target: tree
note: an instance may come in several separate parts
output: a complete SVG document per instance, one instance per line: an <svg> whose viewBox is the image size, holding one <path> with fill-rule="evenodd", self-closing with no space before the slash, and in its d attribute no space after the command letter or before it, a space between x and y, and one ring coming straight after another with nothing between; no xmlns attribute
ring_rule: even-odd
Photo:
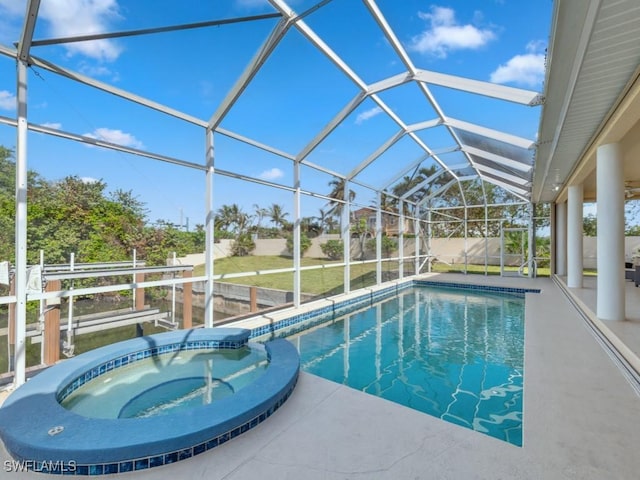
<svg viewBox="0 0 640 480"><path fill-rule="evenodd" d="M254 218L256 218L256 222L257 232L259 233L262 228L262 221L268 214L268 210L265 208L261 207L257 204L253 205L255 215Z"/></svg>
<svg viewBox="0 0 640 480"><path fill-rule="evenodd" d="M329 259L334 260L341 259L343 258L344 250L343 242L340 240L334 240L332 239L320 245L322 251Z"/></svg>
<svg viewBox="0 0 640 480"><path fill-rule="evenodd" d="M214 224L216 229L223 231L227 231L237 236L247 231L250 220L250 216L241 210L243 209L236 203L229 205L223 205L216 213Z"/></svg>
<svg viewBox="0 0 640 480"><path fill-rule="evenodd" d="M583 217L583 235L589 237L597 237L597 219L596 215L592 214L588 214Z"/></svg>
<svg viewBox="0 0 640 480"><path fill-rule="evenodd" d="M333 188L327 196L335 200L330 201L331 207L327 213L336 217L340 217L342 213L345 200L345 179L333 179L328 184ZM349 202L355 201L356 194L354 191L349 189L348 198Z"/></svg>
<svg viewBox="0 0 640 480"><path fill-rule="evenodd" d="M367 220L365 217L361 217L359 220L351 225L351 233L357 235L359 241L360 255L360 260L364 260L365 254L365 248L367 237L373 237L373 232L370 231L367 224Z"/></svg>
<svg viewBox="0 0 640 480"><path fill-rule="evenodd" d="M285 217L288 216L288 213L284 211L284 207L280 205L273 203L268 209L268 216L275 227L283 229L286 225Z"/></svg>

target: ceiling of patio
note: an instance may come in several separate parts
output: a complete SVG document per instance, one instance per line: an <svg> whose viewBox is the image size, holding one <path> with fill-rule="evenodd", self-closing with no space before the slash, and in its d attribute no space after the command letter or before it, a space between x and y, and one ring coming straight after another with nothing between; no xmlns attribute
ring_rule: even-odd
<svg viewBox="0 0 640 480"><path fill-rule="evenodd" d="M509 192L515 201L531 200L534 165L535 140L504 129L475 118L466 118L463 105L478 102L488 113L496 103L513 105L509 125L518 125L518 115L539 115L543 97L540 93L422 68L425 61L407 49L384 14L384 1L365 0L355 5L345 2L298 0L295 11L283 0L269 0L271 10L263 15L241 18L194 19L193 23L176 26L141 25L138 31L100 33L74 38L46 39L39 35L36 2L31 0L33 21L26 21L21 41L15 48L0 46L0 54L27 57L32 67L48 71L162 112L289 160L388 194L405 175L412 175L421 167L434 166L441 173L426 180L427 185L439 177L440 185L459 190L463 203L465 182L482 181ZM148 54L140 38L158 38L169 30L177 41L185 31L194 32L194 22L205 22L200 31L213 27L219 32L237 24L256 24L258 33L251 38L259 40L252 48L244 69L238 72L219 101L208 111L184 111L179 104L167 105L153 99L148 92L132 92L84 72L72 71L56 65L55 48L80 41L116 38L129 42L127 48L132 56L138 51L141 69ZM278 62L299 65L300 74L294 78L286 73L273 89L274 106L283 108L287 115L274 116L267 112L256 113L282 132L272 138L253 134L250 127L256 119L242 115L251 101L252 85L260 80L261 70L277 68ZM372 110L379 114L376 123L384 122L385 136L373 136L359 152L357 161L324 163L320 150L332 148L336 141L355 142L353 138L340 133L341 126ZM306 104L327 102L320 128L309 129L307 136L282 149L278 139L291 122L302 123ZM335 28L348 28L356 22L363 27L363 40L353 39L355 48L334 45L331 31L316 31L316 18L329 15L335 17ZM384 39L385 47L380 63L397 65L395 74L381 77L373 64L364 65L355 52L375 40ZM325 71L304 71L305 65L299 56L285 56L292 43L303 44L308 55L321 56L326 60ZM349 84L352 94L329 99L331 82ZM201 49L200 58L206 62L206 40L198 39L198 43L185 43L185 50ZM82 140L77 133L59 131L42 125L38 131ZM397 108L394 94L411 90L412 100ZM552 199L549 195L540 195L548 183L546 174L536 193L536 200ZM370 169L388 170L385 181L374 180ZM169 70L182 67L188 76L188 65L172 67L167 59ZM548 93L554 101L562 97L552 91ZM550 162L542 160L536 172ZM561 59L566 53L558 51L557 56Z"/></svg>
<svg viewBox="0 0 640 480"><path fill-rule="evenodd" d="M583 183L585 201L594 201L596 197L595 167L597 146L620 141L623 156L627 198L640 198L640 143L640 127L638 123L640 116L640 3L633 0L595 0L590 2L557 0L555 4L545 86L545 104L543 108L536 158L532 198L534 202L563 201L567 198L567 185Z"/></svg>

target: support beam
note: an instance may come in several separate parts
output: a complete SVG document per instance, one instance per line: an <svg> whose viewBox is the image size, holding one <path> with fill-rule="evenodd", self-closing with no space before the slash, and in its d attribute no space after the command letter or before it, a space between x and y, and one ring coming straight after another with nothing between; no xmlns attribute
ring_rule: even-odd
<svg viewBox="0 0 640 480"><path fill-rule="evenodd" d="M624 229L624 191L623 158L619 144L613 143L598 147L597 152L597 301L597 317L604 320L621 321L625 319Z"/></svg>
<svg viewBox="0 0 640 480"><path fill-rule="evenodd" d="M293 265L294 269L293 276L293 297L294 307L299 307L301 302L301 249L300 245L301 237L301 194L300 171L300 163L296 161L294 164L294 200L293 211L294 217L293 228Z"/></svg>
<svg viewBox="0 0 640 480"><path fill-rule="evenodd" d="M15 218L15 284L16 306L14 363L14 384L17 388L26 381L26 301L27 271L27 137L28 130L27 113L27 63L18 60L17 65L17 121L16 164L15 197L16 201Z"/></svg>
<svg viewBox="0 0 640 480"><path fill-rule="evenodd" d="M567 278L567 286L570 288L583 288L583 184L569 186L568 193L568 209L567 240L567 261L568 265Z"/></svg>
<svg viewBox="0 0 640 480"><path fill-rule="evenodd" d="M207 168L206 175L206 187L205 234L206 238L205 255L205 273L206 277L205 288L205 301L204 324L206 328L212 328L214 320L214 257L213 253L214 245L214 208L213 210L214 176L215 171L214 164L214 144L213 131L210 129L206 129L206 148L205 155Z"/></svg>
<svg viewBox="0 0 640 480"><path fill-rule="evenodd" d="M376 284L379 285L382 283L382 215L382 204L382 194L379 190L377 194L376 227Z"/></svg>
<svg viewBox="0 0 640 480"><path fill-rule="evenodd" d="M343 291L345 294L350 292L350 208L349 185L349 181L344 179L344 195L343 193L344 203L342 207L341 230L343 245L343 260L345 264L344 269L344 277L343 275L344 286Z"/></svg>

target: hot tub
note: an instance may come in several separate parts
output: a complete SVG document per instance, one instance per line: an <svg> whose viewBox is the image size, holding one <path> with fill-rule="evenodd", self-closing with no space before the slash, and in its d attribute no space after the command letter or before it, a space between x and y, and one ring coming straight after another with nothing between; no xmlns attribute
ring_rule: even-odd
<svg viewBox="0 0 640 480"><path fill-rule="evenodd" d="M254 427L266 419L286 401L296 384L299 368L298 352L287 340L278 339L261 345L248 343L250 330L234 328L216 328L177 331L133 339L97 349L67 360L40 373L15 391L0 409L0 435L7 449L22 468L48 473L87 475L111 474L145 469L176 462L207 451ZM188 362L195 358L204 358L204 374L195 375ZM164 370L169 365L178 365L178 373ZM98 397L106 392L112 394L110 401ZM239 361L234 371L234 361L252 357L248 363Z"/></svg>

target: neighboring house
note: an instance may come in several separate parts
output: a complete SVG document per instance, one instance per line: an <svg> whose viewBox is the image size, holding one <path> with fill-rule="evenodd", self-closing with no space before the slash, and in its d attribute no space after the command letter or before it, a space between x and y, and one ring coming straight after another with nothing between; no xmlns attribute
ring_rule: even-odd
<svg viewBox="0 0 640 480"><path fill-rule="evenodd" d="M386 212L382 212L381 219L383 235L390 236L399 236L399 231L400 219L398 215ZM371 232L375 232L376 226L376 210L374 209L365 207L351 212L352 218L352 223L359 222L361 218L365 218L367 223L367 227ZM414 222L410 219L405 218L403 232L406 235L414 235Z"/></svg>

